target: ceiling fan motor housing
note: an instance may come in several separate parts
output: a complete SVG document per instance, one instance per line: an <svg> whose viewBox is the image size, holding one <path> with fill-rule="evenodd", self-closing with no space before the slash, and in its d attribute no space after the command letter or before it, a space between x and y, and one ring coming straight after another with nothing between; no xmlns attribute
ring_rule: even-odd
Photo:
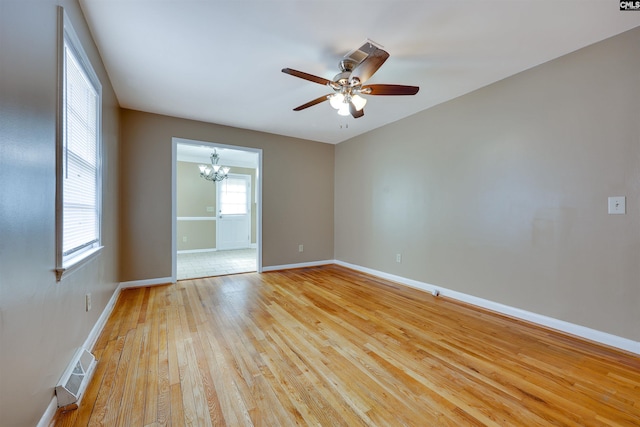
<svg viewBox="0 0 640 427"><path fill-rule="evenodd" d="M342 73L347 72L351 72L355 67L358 63L356 60L349 58L343 58L339 63L339 69L340 69Z"/></svg>

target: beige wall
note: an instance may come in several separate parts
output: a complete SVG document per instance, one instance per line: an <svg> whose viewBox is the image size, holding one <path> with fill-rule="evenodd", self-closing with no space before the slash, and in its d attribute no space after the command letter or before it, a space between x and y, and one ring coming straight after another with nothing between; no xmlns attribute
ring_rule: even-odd
<svg viewBox="0 0 640 427"><path fill-rule="evenodd" d="M215 218L217 210L216 189L216 184L201 178L198 167L199 163L178 161L176 165L176 207L178 219L177 224L177 251L189 250L216 249L216 224L214 220L202 220L202 218ZM251 176L251 233L250 242L255 244L257 240L257 211L255 186L256 182L256 170L251 168L231 167L229 173L247 175ZM211 212L207 212L207 208L213 208ZM188 219L180 219L180 217L188 217Z"/></svg>
<svg viewBox="0 0 640 427"><path fill-rule="evenodd" d="M216 184L201 178L199 174L198 163L184 162L178 161L176 165L176 196L177 200L176 207L178 217L208 217L212 218L216 216L215 205L216 207ZM206 211L208 207L213 208L211 212Z"/></svg>
<svg viewBox="0 0 640 427"><path fill-rule="evenodd" d="M129 281L169 277L171 272L171 146L173 137L263 149L263 212L262 219L263 241L263 266L271 266L333 259L333 204L334 146L332 145L212 124L122 109L121 184L121 281ZM304 253L298 253L298 244L304 244ZM158 169L167 173L157 173Z"/></svg>
<svg viewBox="0 0 640 427"><path fill-rule="evenodd" d="M176 225L177 229L177 251L189 250L211 249L216 247L216 224L215 220L216 214L216 184L202 179L199 175L198 163L178 161L176 165L176 209L178 217L201 218L212 218L208 220L178 220ZM211 212L207 212L207 208L212 208Z"/></svg>
<svg viewBox="0 0 640 427"><path fill-rule="evenodd" d="M117 286L118 202L116 191L118 184L118 149L119 117L117 101L76 1L37 0L0 0L0 426L35 427L54 396L54 388L78 347L84 343ZM103 85L103 162L104 170L103 205L104 210L102 231L104 250L96 259L57 283L55 277L55 149L57 86L57 4L63 5ZM92 311L85 312L85 293L92 293Z"/></svg>
<svg viewBox="0 0 640 427"><path fill-rule="evenodd" d="M177 250L182 251L216 249L216 220L178 220L176 225L177 235Z"/></svg>
<svg viewBox="0 0 640 427"><path fill-rule="evenodd" d="M540 66L337 146L336 151L336 204L335 253L339 260L432 284L631 339L640 341L640 77L640 28ZM607 215L607 196L627 195L627 215ZM402 264L395 263L395 253L402 253Z"/></svg>

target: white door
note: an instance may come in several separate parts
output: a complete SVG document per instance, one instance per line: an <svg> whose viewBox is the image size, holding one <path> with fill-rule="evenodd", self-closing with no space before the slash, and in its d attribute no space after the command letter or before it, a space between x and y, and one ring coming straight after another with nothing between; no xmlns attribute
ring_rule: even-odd
<svg viewBox="0 0 640 427"><path fill-rule="evenodd" d="M226 179L217 183L217 203L218 213L216 223L216 246L217 250L223 250L249 248L251 243L251 175L229 174Z"/></svg>

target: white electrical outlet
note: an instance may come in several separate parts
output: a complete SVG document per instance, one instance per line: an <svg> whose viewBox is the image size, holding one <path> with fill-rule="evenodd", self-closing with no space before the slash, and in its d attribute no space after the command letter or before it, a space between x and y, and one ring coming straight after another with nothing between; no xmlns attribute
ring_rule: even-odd
<svg viewBox="0 0 640 427"><path fill-rule="evenodd" d="M299 252L303 252L303 248L304 249L302 244L299 244Z"/></svg>
<svg viewBox="0 0 640 427"><path fill-rule="evenodd" d="M91 309L91 293L89 293L85 295L85 306L86 312L89 312Z"/></svg>
<svg viewBox="0 0 640 427"><path fill-rule="evenodd" d="M396 255L396 261L397 263L401 263L402 257L400 253L399 253L397 254Z"/></svg>
<svg viewBox="0 0 640 427"><path fill-rule="evenodd" d="M187 236L183 236L182 239L183 242L187 242L188 238L187 240Z"/></svg>

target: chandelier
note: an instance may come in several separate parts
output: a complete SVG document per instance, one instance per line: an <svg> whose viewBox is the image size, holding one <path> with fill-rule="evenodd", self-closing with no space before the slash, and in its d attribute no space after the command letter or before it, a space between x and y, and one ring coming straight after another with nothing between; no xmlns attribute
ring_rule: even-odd
<svg viewBox="0 0 640 427"><path fill-rule="evenodd" d="M218 165L219 160L219 156L216 150L210 155L211 162L211 166L201 164L198 166L200 171L200 177L210 181L217 182L221 181L227 178L230 168L228 167Z"/></svg>

